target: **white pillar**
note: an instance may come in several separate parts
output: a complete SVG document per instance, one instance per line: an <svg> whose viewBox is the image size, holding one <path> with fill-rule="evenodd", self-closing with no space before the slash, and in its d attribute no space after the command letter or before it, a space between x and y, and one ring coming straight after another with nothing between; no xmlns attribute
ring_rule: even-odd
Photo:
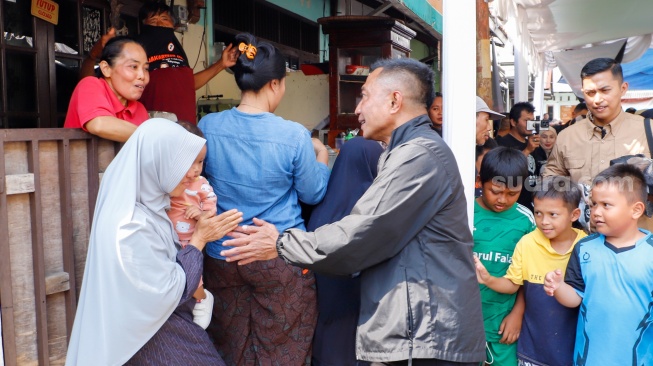
<svg viewBox="0 0 653 366"><path fill-rule="evenodd" d="M475 125L476 115L475 110L476 98L476 2L472 0L443 0L443 50L442 54L443 68L443 117L445 124L443 131L445 140L454 153L465 189L470 229L473 229L473 219L475 172ZM459 26L463 24L472 26Z"/></svg>
<svg viewBox="0 0 653 366"><path fill-rule="evenodd" d="M528 102L528 86L529 82L528 77L528 65L527 52L524 40L525 34L522 36L523 32L528 32L524 22L526 18L526 13L523 7L517 6L517 12L516 27L517 29L514 46L515 58L515 92L514 90L515 103L524 102Z"/></svg>
<svg viewBox="0 0 653 366"><path fill-rule="evenodd" d="M514 103L529 101L528 95L529 79L528 62L525 55L521 52L521 46L518 43L522 41L518 37L514 49L514 59L515 57L514 66L515 70L514 75Z"/></svg>
<svg viewBox="0 0 653 366"><path fill-rule="evenodd" d="M532 104L534 105L535 109L535 115L542 117L545 112L544 107L544 82L545 74L544 76L545 68L541 67L538 71L538 73L535 77L534 86L534 91ZM552 118L552 116L549 117Z"/></svg>

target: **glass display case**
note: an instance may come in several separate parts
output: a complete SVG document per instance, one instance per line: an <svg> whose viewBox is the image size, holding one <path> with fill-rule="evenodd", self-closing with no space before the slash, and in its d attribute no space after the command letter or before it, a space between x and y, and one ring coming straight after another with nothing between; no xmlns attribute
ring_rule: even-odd
<svg viewBox="0 0 653 366"><path fill-rule="evenodd" d="M398 21L387 17L361 16L338 16L318 19L318 23L322 25L322 31L329 36L329 102L330 121L329 144L333 146L335 137L341 132L360 127L354 110L360 100L361 88L367 77L371 65L377 60L383 58L401 58L410 56L410 40L415 36L415 32Z"/></svg>

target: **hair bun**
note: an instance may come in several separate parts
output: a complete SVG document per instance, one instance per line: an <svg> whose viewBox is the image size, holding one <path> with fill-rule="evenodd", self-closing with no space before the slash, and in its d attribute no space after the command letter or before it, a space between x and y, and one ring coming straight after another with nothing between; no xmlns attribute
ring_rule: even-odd
<svg viewBox="0 0 653 366"><path fill-rule="evenodd" d="M282 53L277 50L272 44L264 41L259 42L253 35L246 33L242 33L235 36L235 45L238 49L240 53L236 62L232 69L235 75L236 83L242 91L249 90L257 91L268 82L274 79L282 79L285 75L285 59Z"/></svg>

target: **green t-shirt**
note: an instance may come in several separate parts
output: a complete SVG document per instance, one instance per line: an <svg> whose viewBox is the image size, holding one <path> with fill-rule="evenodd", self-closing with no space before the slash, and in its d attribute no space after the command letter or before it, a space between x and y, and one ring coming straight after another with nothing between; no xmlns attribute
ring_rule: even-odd
<svg viewBox="0 0 653 366"><path fill-rule="evenodd" d="M512 255L516 245L523 235L529 233L535 229L535 222L531 210L517 203L507 210L499 213L488 210L482 207L475 200L474 211L474 252L479 258L490 274L496 277L501 277L505 275L512 260ZM512 309L517 294L500 294L483 285L479 285L481 293L482 307L487 342L497 342L502 338L498 333L501 323L505 317Z"/></svg>

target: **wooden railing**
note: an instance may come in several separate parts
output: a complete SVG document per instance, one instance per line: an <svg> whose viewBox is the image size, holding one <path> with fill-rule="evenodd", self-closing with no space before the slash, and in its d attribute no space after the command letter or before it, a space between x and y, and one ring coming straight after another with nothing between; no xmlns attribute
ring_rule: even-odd
<svg viewBox="0 0 653 366"><path fill-rule="evenodd" d="M15 129L0 131L0 278L0 306L5 365L64 365L69 336L71 332L84 269L90 229L101 174L119 150L119 144L98 138L80 130L64 129Z"/></svg>

